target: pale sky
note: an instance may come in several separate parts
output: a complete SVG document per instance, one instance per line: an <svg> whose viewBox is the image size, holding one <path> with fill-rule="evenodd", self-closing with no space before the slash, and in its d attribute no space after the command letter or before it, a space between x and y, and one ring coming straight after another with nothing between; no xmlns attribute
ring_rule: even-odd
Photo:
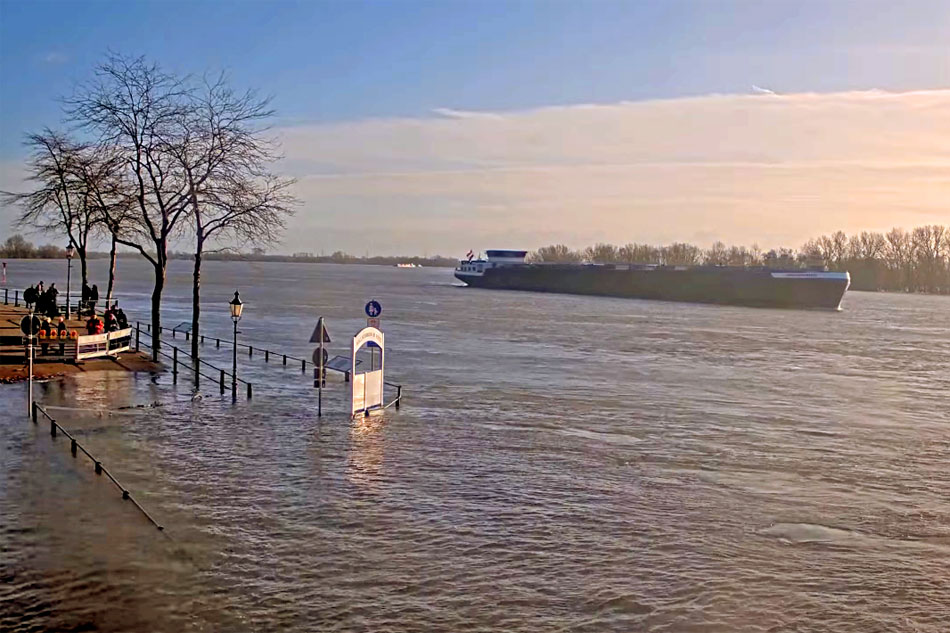
<svg viewBox="0 0 950 633"><path fill-rule="evenodd" d="M279 251L459 254L496 247L531 248L558 241L577 247L596 242L725 242L794 247L821 233L950 222L950 2L807 1L521 2L188 3L188 23L156 24L145 19L156 10L174 10L174 3L25 3L0 0L0 189L20 189L23 135L59 120L57 99L86 76L107 49L148 56L179 73L227 68L238 87L255 87L273 96L286 157L279 170L297 177L301 206ZM0 210L0 238L8 235L11 210ZM49 27L40 33L28 25L42 19Z"/></svg>

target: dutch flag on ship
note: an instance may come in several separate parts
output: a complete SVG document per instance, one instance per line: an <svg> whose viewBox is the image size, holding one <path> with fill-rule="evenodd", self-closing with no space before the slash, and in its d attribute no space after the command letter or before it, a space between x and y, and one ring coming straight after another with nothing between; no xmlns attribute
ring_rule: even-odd
<svg viewBox="0 0 950 633"><path fill-rule="evenodd" d="M467 260L470 261L472 260L474 256L474 252L471 250L469 250L466 256L467 256Z"/></svg>

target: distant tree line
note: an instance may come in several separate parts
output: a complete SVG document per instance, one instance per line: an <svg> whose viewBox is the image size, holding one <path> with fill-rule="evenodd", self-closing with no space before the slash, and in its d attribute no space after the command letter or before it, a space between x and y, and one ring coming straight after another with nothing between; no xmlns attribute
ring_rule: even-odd
<svg viewBox="0 0 950 633"><path fill-rule="evenodd" d="M66 254L64 248L49 244L37 246L26 240L22 235L16 234L6 239L0 247L0 257L14 259L44 259L65 258Z"/></svg>
<svg viewBox="0 0 950 633"><path fill-rule="evenodd" d="M225 252L208 255L206 259L223 260L294 262L348 264L383 265L410 264L426 267L455 267L458 263L458 259L438 255L426 257L414 256L357 256L348 254L342 251L336 251L329 255L315 255L311 253L296 253L292 255L281 255L258 253L253 252L249 254L229 252Z"/></svg>
<svg viewBox="0 0 950 633"><path fill-rule="evenodd" d="M381 265L412 264L424 267L453 267L459 263L457 259L437 255L433 256L354 256L338 250L330 255L315 255L311 253L296 253L292 255L267 254L263 249L255 248L249 253L232 251L214 252L206 254L203 259L207 261L260 261ZM49 245L36 246L19 234L12 236L0 245L0 257L11 259L55 259L66 258L65 248ZM169 260L194 260L194 254L190 252L169 251ZM86 253L87 260L111 258L111 253L92 251ZM137 252L125 251L116 253L116 258L133 257L141 257Z"/></svg>
<svg viewBox="0 0 950 633"><path fill-rule="evenodd" d="M831 270L851 272L853 289L950 294L950 228L938 225L925 225L909 231L899 228L883 233L865 231L849 236L840 231L808 241L799 249L782 248L764 251L757 246L728 246L718 241L707 249L685 243L675 243L664 246L630 243L621 246L599 243L580 250L573 250L562 244L545 246L529 254L529 260L536 262L569 262L655 264L671 266L705 265L726 266L758 266L780 269L826 267Z"/></svg>

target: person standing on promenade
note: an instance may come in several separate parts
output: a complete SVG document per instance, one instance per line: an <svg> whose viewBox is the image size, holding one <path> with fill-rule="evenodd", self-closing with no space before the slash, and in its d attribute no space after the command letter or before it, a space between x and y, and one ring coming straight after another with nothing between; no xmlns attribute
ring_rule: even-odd
<svg viewBox="0 0 950 633"><path fill-rule="evenodd" d="M47 301L47 315L54 319L60 313L57 305L57 300L59 292L55 287L55 283L51 283L49 288L46 293Z"/></svg>
<svg viewBox="0 0 950 633"><path fill-rule="evenodd" d="M119 330L120 329L125 329L129 327L129 325L127 317L123 310L119 307L118 307L117 302L113 309L115 314Z"/></svg>
<svg viewBox="0 0 950 633"><path fill-rule="evenodd" d="M80 315L85 314L88 309L89 299L90 301L91 290L89 287L88 283L84 282L82 288L81 294L80 311Z"/></svg>

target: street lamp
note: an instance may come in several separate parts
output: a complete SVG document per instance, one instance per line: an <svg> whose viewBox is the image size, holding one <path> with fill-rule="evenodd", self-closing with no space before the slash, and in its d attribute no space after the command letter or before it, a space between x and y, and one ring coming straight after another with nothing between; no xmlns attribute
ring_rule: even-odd
<svg viewBox="0 0 950 633"><path fill-rule="evenodd" d="M237 393L236 379L237 363L237 336L238 332L237 327L242 315L243 304L239 296L239 292L235 291L233 300L229 302L230 309L230 313L233 323L233 353L232 376L232 403L236 403Z"/></svg>
<svg viewBox="0 0 950 633"><path fill-rule="evenodd" d="M70 242L65 249L66 257L68 262L67 273L67 285L66 308L66 319L70 320L70 290L71 268L71 264L74 253L74 248L72 243Z"/></svg>

